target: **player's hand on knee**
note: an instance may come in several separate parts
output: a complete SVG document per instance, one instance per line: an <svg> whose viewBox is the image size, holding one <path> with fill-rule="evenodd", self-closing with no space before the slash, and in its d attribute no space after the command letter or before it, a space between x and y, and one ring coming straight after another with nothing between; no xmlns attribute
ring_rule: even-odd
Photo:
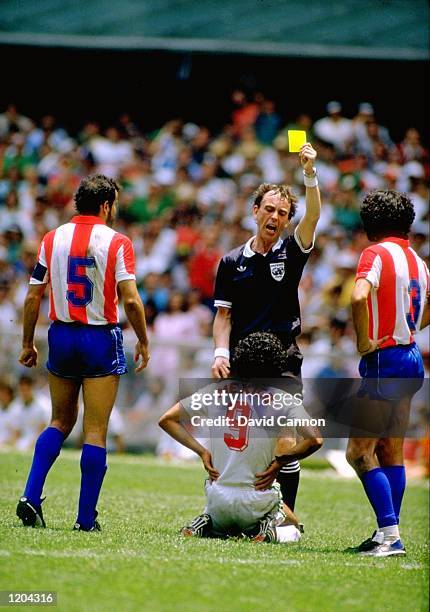
<svg viewBox="0 0 430 612"><path fill-rule="evenodd" d="M140 362L136 368L135 367L135 372L138 373L142 371L147 365L149 361L150 357L149 349L147 345L143 343L138 341L135 347L135 352L134 359L135 363L138 363L140 357Z"/></svg>
<svg viewBox="0 0 430 612"><path fill-rule="evenodd" d="M35 346L27 348L23 348L20 354L19 359L19 363L27 367L33 367L37 365L38 354L37 350Z"/></svg>
<svg viewBox="0 0 430 612"><path fill-rule="evenodd" d="M212 368L212 374L214 378L228 378L230 375L230 362L228 358L222 357L216 357L213 363Z"/></svg>
<svg viewBox="0 0 430 612"><path fill-rule="evenodd" d="M281 466L275 459L270 465L264 472L258 473L256 475L257 480L254 482L255 490L262 490L269 489L273 483L276 479L281 468Z"/></svg>
<svg viewBox="0 0 430 612"><path fill-rule="evenodd" d="M213 466L211 453L207 450L205 449L201 456L202 461L205 468L209 475L211 480L215 480L219 477L219 473Z"/></svg>

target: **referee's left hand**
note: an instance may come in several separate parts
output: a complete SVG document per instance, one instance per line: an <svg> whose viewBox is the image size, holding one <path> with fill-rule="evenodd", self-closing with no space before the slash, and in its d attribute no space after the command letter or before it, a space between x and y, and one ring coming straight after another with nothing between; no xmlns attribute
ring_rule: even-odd
<svg viewBox="0 0 430 612"><path fill-rule="evenodd" d="M305 143L301 148L299 154L301 164L305 172L309 174L312 174L314 170L314 164L317 154L313 146L309 143Z"/></svg>
<svg viewBox="0 0 430 612"><path fill-rule="evenodd" d="M213 377L218 379L223 378L228 378L230 375L230 362L228 358L222 357L216 357L211 368Z"/></svg>

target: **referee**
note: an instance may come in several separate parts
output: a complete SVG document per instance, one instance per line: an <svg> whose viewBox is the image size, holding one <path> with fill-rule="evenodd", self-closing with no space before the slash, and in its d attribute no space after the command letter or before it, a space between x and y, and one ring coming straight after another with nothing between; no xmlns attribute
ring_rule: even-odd
<svg viewBox="0 0 430 612"><path fill-rule="evenodd" d="M306 190L306 207L304 215L298 224L293 235L281 237L295 213L297 200L290 186L264 183L256 190L253 208L253 214L257 227L257 233L245 244L229 252L222 258L217 272L214 303L217 308L213 329L215 348L212 373L215 378L227 378L230 374L230 355L240 340L251 333L259 331L272 332L281 340L289 355L287 376L301 377L302 356L295 340L301 331L300 307L298 297L298 287L305 264L313 247L315 230L320 214L321 203L315 166L316 152L310 143L305 143L299 153ZM297 460L283 468L278 477L285 503L294 510L299 481L300 466Z"/></svg>

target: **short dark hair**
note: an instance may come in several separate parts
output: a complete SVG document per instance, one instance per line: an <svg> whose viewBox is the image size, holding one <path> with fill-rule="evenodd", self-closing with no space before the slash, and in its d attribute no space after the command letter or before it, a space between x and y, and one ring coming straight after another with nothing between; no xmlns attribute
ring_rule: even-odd
<svg viewBox="0 0 430 612"><path fill-rule="evenodd" d="M240 378L267 378L281 376L287 369L287 353L278 337L271 333L265 332L255 332L240 340L234 351L232 362L232 370L234 374Z"/></svg>
<svg viewBox="0 0 430 612"><path fill-rule="evenodd" d="M83 178L74 196L75 206L78 213L83 214L91 214L98 215L100 210L100 206L107 201L112 205L115 200L119 187L115 180L102 174L97 174Z"/></svg>
<svg viewBox="0 0 430 612"><path fill-rule="evenodd" d="M360 214L363 223L364 229L370 240L377 240L391 235L398 236L407 236L415 217L414 207L412 201L408 198L406 194L391 190L376 190L367 194L362 203Z"/></svg>
<svg viewBox="0 0 430 612"><path fill-rule="evenodd" d="M254 193L254 200L253 204L259 208L265 194L272 191L277 194L279 194L281 198L286 199L290 204L290 210L288 216L289 221L293 217L296 212L297 208L296 203L297 205L298 198L293 192L291 187L287 185L282 184L278 184L262 183L257 189Z"/></svg>

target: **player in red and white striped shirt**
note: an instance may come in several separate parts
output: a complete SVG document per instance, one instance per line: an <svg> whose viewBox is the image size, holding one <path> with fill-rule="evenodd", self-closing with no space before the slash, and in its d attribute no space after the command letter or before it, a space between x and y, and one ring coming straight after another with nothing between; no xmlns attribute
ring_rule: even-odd
<svg viewBox="0 0 430 612"><path fill-rule="evenodd" d="M377 242L363 251L358 266L356 281L352 296L352 315L357 337L357 348L362 357L359 369L363 379L360 395L366 396L360 406L362 430L372 431L372 421L382 423L373 437L350 437L346 456L362 481L366 493L376 515L378 527L373 536L355 549L358 553L379 557L405 554L398 527L400 510L406 482L403 461L403 436L407 426L411 397L421 387L424 372L421 354L414 341L414 333L429 324L430 308L428 297L429 287L429 272L425 262L409 247L408 234L415 216L412 202L406 195L391 191L376 191L367 195L363 202L361 216L365 230L370 240Z"/></svg>
<svg viewBox="0 0 430 612"><path fill-rule="evenodd" d="M48 334L49 353L47 365L52 406L51 425L41 434L36 443L33 461L23 497L18 504L17 513L24 525L45 526L41 508L42 489L47 475L76 421L78 408L78 396L82 386L84 405L84 442L81 460L82 479L78 514L75 529L90 531L98 529L96 505L106 469L106 437L109 418L117 393L120 375L127 372L123 347L122 331L118 325L118 292L122 298L126 315L138 338L135 350L136 372L143 371L149 359L148 343L144 310L135 282L133 247L129 239L110 228L116 214L119 187L114 180L103 175L94 175L82 180L75 196L77 215L69 222L46 234L39 250L38 261L32 274L24 308L23 348L18 361L29 368L37 364L37 350L34 344L34 334L42 298L46 285L50 285L50 318L52 322Z"/></svg>
<svg viewBox="0 0 430 612"><path fill-rule="evenodd" d="M53 321L61 321L67 323L77 322L94 325L118 324L118 317L116 284L122 281L135 280L133 247L130 239L108 227L102 217L91 215L76 215L69 222L46 234L40 246L37 265L30 280L31 285L50 283L50 309L49 318Z"/></svg>

